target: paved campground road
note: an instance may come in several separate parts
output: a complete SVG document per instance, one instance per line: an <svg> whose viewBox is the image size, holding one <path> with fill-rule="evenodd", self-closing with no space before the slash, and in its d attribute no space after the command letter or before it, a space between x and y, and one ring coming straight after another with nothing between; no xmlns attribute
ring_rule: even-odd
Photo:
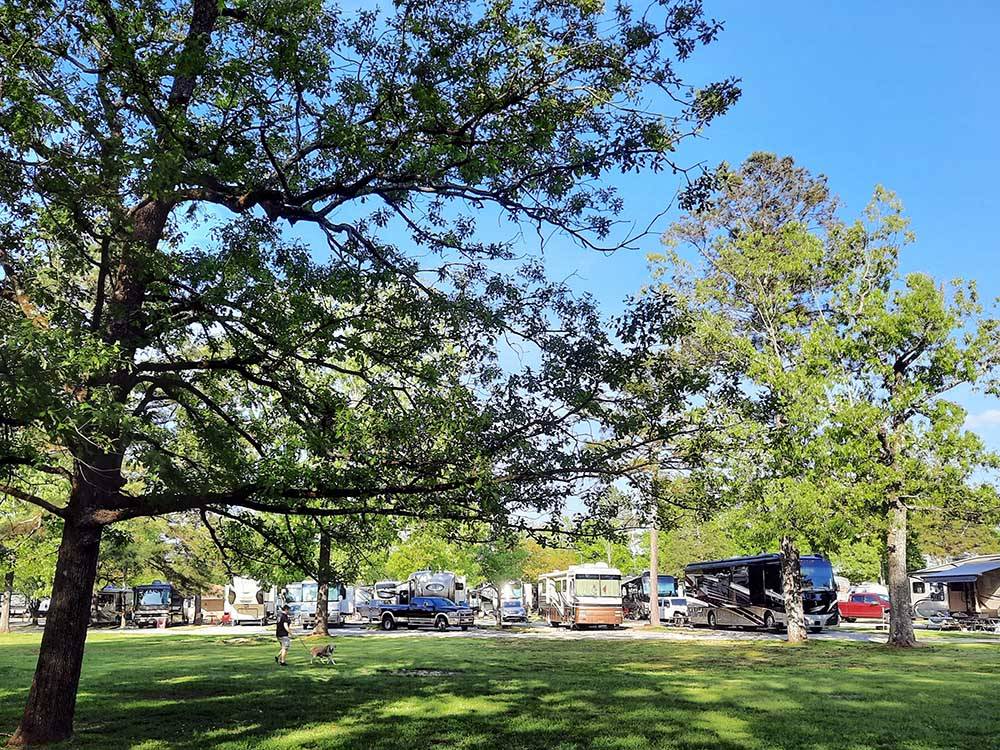
<svg viewBox="0 0 1000 750"><path fill-rule="evenodd" d="M541 621L499 630L491 620L484 620L468 631L453 629L443 633L430 629L399 629L389 632L382 632L376 624L353 622L331 630L331 635L339 637L363 637L396 638L400 637L541 639L554 640L601 640L628 641L632 640L699 641L784 640L784 633L734 629L712 630L701 628L665 626L655 629L640 625L628 624L619 629L592 629L572 630L567 627L551 628ZM121 631L110 629L105 632L117 632L123 637L201 635L230 637L272 635L274 626L183 626L166 629L128 629ZM810 639L882 643L886 642L886 632L872 624L853 623L809 635ZM1000 634L940 632L917 627L918 638L927 642L986 643L1000 645ZM21 632L41 631L41 628L15 628ZM296 629L294 635L307 635L305 631Z"/></svg>

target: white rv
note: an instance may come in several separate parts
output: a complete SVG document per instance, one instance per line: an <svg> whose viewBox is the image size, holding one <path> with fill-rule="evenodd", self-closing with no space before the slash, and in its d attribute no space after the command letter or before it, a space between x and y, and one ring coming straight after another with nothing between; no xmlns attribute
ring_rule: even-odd
<svg viewBox="0 0 1000 750"><path fill-rule="evenodd" d="M604 625L610 627L619 627L623 621L622 590L621 585L622 577L620 571L602 562L598 563L572 566L567 570L548 573L541 576L538 585L539 612L552 627L565 623L574 628L591 625Z"/></svg>
<svg viewBox="0 0 1000 750"><path fill-rule="evenodd" d="M468 595L465 577L448 571L440 571L422 570L411 574L406 583L399 587L400 603L407 603L402 601L403 594L407 597L407 601L419 596L426 597L441 597L446 598L457 604L468 605Z"/></svg>
<svg viewBox="0 0 1000 750"><path fill-rule="evenodd" d="M276 591L274 587L267 588L264 584L249 578L236 576L225 586L223 610L233 624L265 624L274 618L275 612Z"/></svg>
<svg viewBox="0 0 1000 750"><path fill-rule="evenodd" d="M314 626L316 621L316 608L318 592L318 584L312 578L303 581L290 584L284 590L284 602L289 605L292 619L300 621L303 627L310 628ZM340 627L354 610L353 592L341 582L329 582L328 589L327 622L329 627Z"/></svg>

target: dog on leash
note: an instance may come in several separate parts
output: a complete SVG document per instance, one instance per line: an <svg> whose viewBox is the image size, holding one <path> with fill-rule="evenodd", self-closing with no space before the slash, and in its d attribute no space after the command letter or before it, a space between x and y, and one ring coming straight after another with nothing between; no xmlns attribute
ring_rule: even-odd
<svg viewBox="0 0 1000 750"><path fill-rule="evenodd" d="M315 646L310 649L311 659L310 664L315 664L317 661L324 664L335 665L336 663L333 657L335 649L334 644L329 644L325 646Z"/></svg>

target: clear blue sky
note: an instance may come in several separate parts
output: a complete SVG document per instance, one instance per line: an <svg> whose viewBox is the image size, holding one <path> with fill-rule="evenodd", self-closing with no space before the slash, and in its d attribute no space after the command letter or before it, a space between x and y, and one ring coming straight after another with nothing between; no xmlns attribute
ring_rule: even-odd
<svg viewBox="0 0 1000 750"><path fill-rule="evenodd" d="M731 112L711 126L701 141L686 141L678 153L684 163L729 161L737 164L755 149L792 155L802 165L828 176L831 188L842 198L847 218L860 212L878 183L899 193L918 239L903 256L903 271L925 271L940 279L977 278L984 300L1000 297L1000 243L996 231L1000 210L1000 61L997 56L1000 33L1000 3L863 2L727 2L706 0L706 12L725 22L725 31L712 46L699 50L683 70L687 80L696 84L732 75L742 78L743 97ZM659 248L654 235L636 251L605 257L554 241L546 250L549 272L558 279L576 273L575 287L589 290L611 311L648 279L644 255ZM679 185L672 176L630 176L619 183L631 217L645 223L662 210ZM1000 402L990 397L963 393L959 399L975 417L969 423L1000 450ZM656 227L661 230L677 214L668 214Z"/></svg>

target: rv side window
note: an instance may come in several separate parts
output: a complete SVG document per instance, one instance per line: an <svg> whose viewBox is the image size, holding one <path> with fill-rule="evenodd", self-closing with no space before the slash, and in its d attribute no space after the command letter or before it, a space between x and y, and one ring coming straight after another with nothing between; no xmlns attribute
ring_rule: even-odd
<svg viewBox="0 0 1000 750"><path fill-rule="evenodd" d="M925 594L925 584L922 582L913 582L912 589L913 593L920 594Z"/></svg>
<svg viewBox="0 0 1000 750"><path fill-rule="evenodd" d="M739 586L745 588L749 588L749 571L747 566L739 566L734 569L732 581L733 585Z"/></svg>

